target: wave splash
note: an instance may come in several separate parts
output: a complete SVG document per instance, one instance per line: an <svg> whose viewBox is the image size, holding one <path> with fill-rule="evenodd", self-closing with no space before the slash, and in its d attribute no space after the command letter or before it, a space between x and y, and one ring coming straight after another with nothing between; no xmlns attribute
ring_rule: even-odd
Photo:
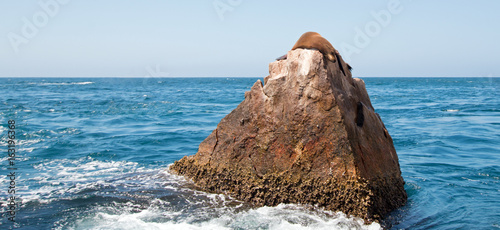
<svg viewBox="0 0 500 230"><path fill-rule="evenodd" d="M275 207L263 207L237 212L231 209L225 208L206 210L202 212L194 212L189 215L185 215L169 209L169 202L161 200L155 200L155 204L144 210L137 211L138 206L132 203L120 204L116 204L111 207L98 207L91 215L83 216L69 228L76 229L187 229L281 229L365 229L369 230L382 229L378 223L374 223L367 225L359 218L348 217L344 214L340 212L336 213L314 209L304 206L292 204L282 204ZM66 228L61 226L59 229ZM212 217L215 213L216 217Z"/></svg>
<svg viewBox="0 0 500 230"><path fill-rule="evenodd" d="M170 173L165 168L155 169L148 169L135 162L121 161L103 161L88 157L76 159L58 159L42 162L33 166L33 172L21 181L26 187L19 192L22 202L21 208L44 210L50 207L61 207L56 211L62 214L58 220L47 226L56 229L382 229L378 222L367 225L359 218L349 217L340 212L332 212L311 206L291 204L282 204L275 207L253 207L249 204L225 195L208 193L200 191L188 180ZM79 208L68 208L63 205L68 202L80 203ZM6 207L0 207L5 212Z"/></svg>

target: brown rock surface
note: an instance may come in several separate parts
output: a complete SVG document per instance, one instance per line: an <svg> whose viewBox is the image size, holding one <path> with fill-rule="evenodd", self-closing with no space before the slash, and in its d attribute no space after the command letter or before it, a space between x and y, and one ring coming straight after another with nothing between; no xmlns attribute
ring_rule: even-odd
<svg viewBox="0 0 500 230"><path fill-rule="evenodd" d="M341 72L340 65L347 71L347 65L338 54L340 64L327 60L318 50L304 49L297 49L288 52L287 59L273 62L269 66L270 75L264 79L265 85L259 79L245 95L244 101L218 124L216 129L202 142L196 155L185 157L173 164L170 169L193 180L201 189L211 192L226 193L234 197L260 205L273 206L282 203L294 203L311 204L363 218L368 221L378 220L392 210L405 204L407 198L396 152L392 140L379 116L375 113L362 80L353 78L348 70L345 75Z"/></svg>

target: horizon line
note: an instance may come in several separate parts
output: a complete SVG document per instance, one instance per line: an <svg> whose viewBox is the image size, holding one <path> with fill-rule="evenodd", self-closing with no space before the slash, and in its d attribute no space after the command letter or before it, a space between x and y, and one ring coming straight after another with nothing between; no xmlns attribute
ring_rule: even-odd
<svg viewBox="0 0 500 230"><path fill-rule="evenodd" d="M4 79L9 78L127 78L134 79L132 78L140 79L157 78L157 79L180 78L263 78L265 77L260 77L238 76L234 76L230 77L226 76L193 76L185 77L187 76L157 77L133 76L63 76L65 77L59 76L32 76L28 77L24 76L20 77L21 76L13 76L9 77L5 76L0 76L0 78ZM354 76L351 78L500 78L500 76Z"/></svg>

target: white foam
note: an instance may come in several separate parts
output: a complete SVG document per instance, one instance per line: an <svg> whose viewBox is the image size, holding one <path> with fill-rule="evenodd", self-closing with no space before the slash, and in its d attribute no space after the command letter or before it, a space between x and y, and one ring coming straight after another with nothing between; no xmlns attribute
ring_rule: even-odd
<svg viewBox="0 0 500 230"><path fill-rule="evenodd" d="M18 152L24 153L22 152L26 153L30 153L36 148L32 147L30 148L20 148L19 147Z"/></svg>
<svg viewBox="0 0 500 230"><path fill-rule="evenodd" d="M53 82L47 83L43 82L45 83L28 83L31 84L48 85L83 85L94 84L94 82L59 82L61 83Z"/></svg>
<svg viewBox="0 0 500 230"><path fill-rule="evenodd" d="M292 229L381 229L380 225L376 223L365 225L362 219L349 217L340 212L332 212L309 206L289 204L282 204L275 207L265 207L255 208L243 207L244 203L225 195L208 193L191 189L183 184L190 183L182 177L170 174L167 170L160 170L143 176L139 174L116 181L108 182L101 180L90 183L80 183L65 191L73 193L96 186L131 183L129 182L135 179L144 183L145 191L150 186L161 187L174 190L180 198L187 202L188 206L173 206L168 199L153 198L147 207L133 202L105 204L96 206L93 210L67 217L59 222L60 226L53 226L57 229ZM78 167L82 170L94 171L100 168L112 168L119 164L131 166L129 162L87 162ZM39 175L32 180L42 181L46 180L44 176ZM48 189L43 193L53 193L54 191Z"/></svg>
<svg viewBox="0 0 500 230"><path fill-rule="evenodd" d="M3 132L7 130L7 128L3 126L0 126L0 136L3 136Z"/></svg>
<svg viewBox="0 0 500 230"><path fill-rule="evenodd" d="M137 212L138 207L128 203L111 207L101 207L97 208L95 213L82 218L71 224L71 229L288 229L371 229L382 229L378 223L373 223L369 225L365 225L362 219L349 217L342 213L335 213L327 211L313 210L308 207L297 205L279 205L275 207L263 207L235 213L231 210L220 210L214 209L208 211L215 212L222 212L215 218L209 218L207 212L204 216L199 213L193 213L190 216L182 217L183 213L166 210L153 206L147 209Z"/></svg>
<svg viewBox="0 0 500 230"><path fill-rule="evenodd" d="M137 179L135 183L139 183L146 188L150 185L155 185L148 177L155 178L148 174L159 170L146 169L133 162L119 161L102 161L96 160L90 157L86 157L77 160L59 159L44 162L34 165L34 169L38 172L31 177L26 175L27 178L17 178L21 183L30 187L25 189L19 189L17 193L24 203L35 201L42 203L49 203L64 196L75 194L87 189L96 189L107 186L112 186L129 183L130 178L125 176L129 174L138 174L145 177ZM116 179L117 175L125 175L122 179ZM2 182L4 182L5 178L2 178ZM108 181L114 179L112 183Z"/></svg>

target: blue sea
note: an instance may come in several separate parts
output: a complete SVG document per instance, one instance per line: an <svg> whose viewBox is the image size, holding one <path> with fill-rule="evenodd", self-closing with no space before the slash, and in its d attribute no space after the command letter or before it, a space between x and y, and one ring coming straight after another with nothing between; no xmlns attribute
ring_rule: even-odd
<svg viewBox="0 0 500 230"><path fill-rule="evenodd" d="M360 219L306 205L282 204L276 207L256 207L222 194L212 194L196 190L192 183L167 171L168 166L184 156L196 154L199 143L211 133L221 119L238 105L257 78L86 78L0 78L0 189L1 211L0 228L37 229L378 229L382 227L397 229L500 229L500 78L364 78L374 108L380 115L394 140L409 198L407 205L391 213L383 223L366 224ZM9 140L8 131L15 131L16 159L8 158ZM10 205L9 185L15 184L14 206ZM8 123L15 120L15 127L11 130Z"/></svg>

